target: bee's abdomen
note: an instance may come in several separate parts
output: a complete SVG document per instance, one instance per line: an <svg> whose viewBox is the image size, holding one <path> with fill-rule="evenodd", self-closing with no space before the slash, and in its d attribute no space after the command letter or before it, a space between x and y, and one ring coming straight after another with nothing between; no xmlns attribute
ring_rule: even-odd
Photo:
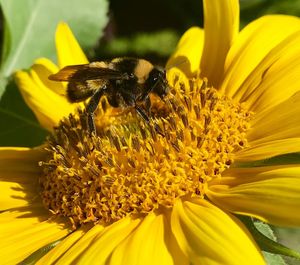
<svg viewBox="0 0 300 265"><path fill-rule="evenodd" d="M100 79L96 80L89 80L77 82L75 81L69 82L67 90L67 95L70 102L78 102L83 101L92 96L96 91L100 89L104 89L108 82L105 80Z"/></svg>
<svg viewBox="0 0 300 265"><path fill-rule="evenodd" d="M95 90L93 89L89 89L86 84L84 84L81 82L70 82L68 85L67 91L67 95L70 102L78 102L83 101L92 96L95 92Z"/></svg>

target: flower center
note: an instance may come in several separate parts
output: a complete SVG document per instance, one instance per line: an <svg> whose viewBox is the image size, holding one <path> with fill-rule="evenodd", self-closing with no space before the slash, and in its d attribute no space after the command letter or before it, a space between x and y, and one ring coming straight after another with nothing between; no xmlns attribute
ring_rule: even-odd
<svg viewBox="0 0 300 265"><path fill-rule="evenodd" d="M185 81L185 80L172 79L171 92L164 102L154 102L151 111L152 122L148 125L133 111L127 111L119 116L112 116L108 119L108 111L104 112L101 103L96 120L97 135L90 135L86 128L86 114L80 110L77 115L72 115L62 121L53 134L48 140L46 149L49 154L47 160L39 163L43 169L43 174L40 178L41 194L44 204L52 213L69 217L73 223L75 227L83 223L91 222L107 225L128 215L135 216L145 215L151 211L171 208L177 198L185 196L204 196L207 183L214 178L220 178L223 171L230 166L233 161L234 152L244 148L247 144L245 133L249 126L250 114L239 104L234 103L213 88L207 86L205 81L198 79Z"/></svg>

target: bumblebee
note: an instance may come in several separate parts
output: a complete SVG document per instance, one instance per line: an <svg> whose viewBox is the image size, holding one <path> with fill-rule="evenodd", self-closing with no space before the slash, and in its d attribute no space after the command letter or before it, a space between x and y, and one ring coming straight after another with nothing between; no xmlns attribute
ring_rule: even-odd
<svg viewBox="0 0 300 265"><path fill-rule="evenodd" d="M169 87L166 78L166 72L161 68L152 64L148 60L133 58L117 58L106 62L104 61L94 62L87 64L66 66L57 73L49 76L49 79L55 81L68 81L67 92L67 97L70 102L80 102L89 99L86 107L88 126L91 132L96 132L93 115L96 110L102 96L106 96L110 105L114 107L128 108L133 107L141 117L149 124L150 120L146 112L149 113L151 106L149 95L152 93L157 95L162 99L169 93ZM142 106L146 106L146 111Z"/></svg>

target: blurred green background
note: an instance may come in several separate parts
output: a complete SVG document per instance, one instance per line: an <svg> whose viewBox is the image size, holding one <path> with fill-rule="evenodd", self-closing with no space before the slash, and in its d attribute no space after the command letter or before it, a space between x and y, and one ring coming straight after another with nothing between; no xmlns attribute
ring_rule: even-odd
<svg viewBox="0 0 300 265"><path fill-rule="evenodd" d="M166 0L162 1L156 0L145 1L131 0L124 1L120 0L110 0L109 22L105 30L105 36L100 40L99 45L90 56L95 58L112 57L126 55L133 55L146 57L153 61L164 64L174 49L178 40L185 30L194 25L203 26L203 15L202 2L197 0ZM300 0L287 0L283 1L273 0L240 0L241 20L241 28L253 20L265 14L287 14L300 16Z"/></svg>
<svg viewBox="0 0 300 265"><path fill-rule="evenodd" d="M2 10L0 27L1 35L1 51L0 92L1 97L0 106L0 146L35 146L41 144L48 133L41 128L32 113L24 103L14 82L11 75L17 69L30 67L34 59L40 56L47 56L55 61L54 40L54 26L60 19L68 22L88 56L90 60L99 60L121 56L133 56L142 57L163 66L174 49L181 35L190 27L195 25L203 26L202 3L198 0L150 0L146 1L132 0L118 0L102 1L93 0L83 1L11 0L0 0ZM300 0L240 0L241 16L241 28L251 21L265 14L286 14L300 16ZM276 233L280 241L291 247L300 251L300 230L277 228ZM36 31L40 30L39 24L43 26L39 34L32 34L31 38L26 35L27 39L23 40L23 32L29 29L23 25L30 22L34 24ZM291 259L287 259L288 264L300 264L300 262ZM43 30L47 24L53 24L52 28L47 31ZM32 20L32 13L40 17ZM36 48L33 44L39 45L41 49ZM17 57L16 52L23 56ZM21 43L26 46L17 46ZM23 9L18 5L24 5ZM101 6L96 5L101 2ZM19 52L24 47L24 51ZM47 6L51 3L51 7Z"/></svg>

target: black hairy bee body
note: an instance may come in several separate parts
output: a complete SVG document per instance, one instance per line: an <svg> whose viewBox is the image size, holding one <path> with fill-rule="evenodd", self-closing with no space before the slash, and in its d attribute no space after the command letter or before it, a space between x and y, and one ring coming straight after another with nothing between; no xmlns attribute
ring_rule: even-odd
<svg viewBox="0 0 300 265"><path fill-rule="evenodd" d="M116 58L110 61L93 62L89 64L66 66L57 73L49 76L49 79L55 81L68 81L67 92L67 96L70 102L77 102L84 101L90 98L89 102L86 108L88 116L88 125L91 132L96 132L95 128L93 115L97 107L102 96L106 96L110 105L114 107L126 108L131 107L135 108L139 115L147 122L149 122L149 118L145 110L139 106L143 103L148 110L151 105L149 96L151 92L162 99L166 96L169 90L165 70L153 65L148 60L133 58Z"/></svg>

